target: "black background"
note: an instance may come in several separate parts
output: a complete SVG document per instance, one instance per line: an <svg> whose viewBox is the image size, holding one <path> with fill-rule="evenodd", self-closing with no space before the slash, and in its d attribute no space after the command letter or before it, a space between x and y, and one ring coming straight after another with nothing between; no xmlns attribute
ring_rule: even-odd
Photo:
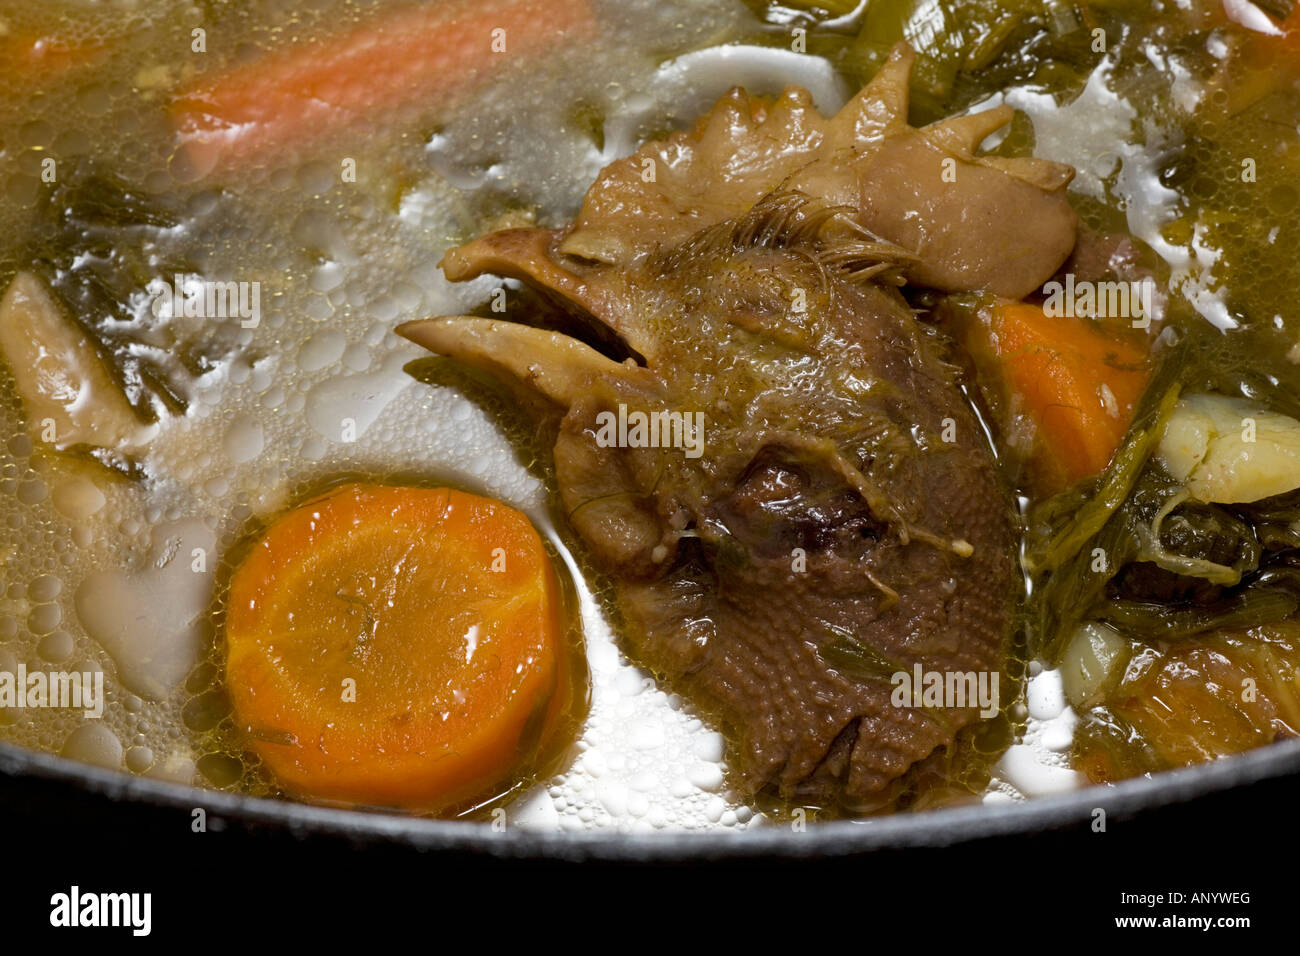
<svg viewBox="0 0 1300 956"><path fill-rule="evenodd" d="M1108 822L1105 834L1081 824L1054 831L960 843L940 849L905 849L815 861L753 860L607 864L496 860L475 855L419 851L394 843L290 833L286 828L209 817L207 833L192 833L188 811L92 798L53 780L0 792L7 891L0 898L0 929L7 944L45 933L64 945L117 941L130 945L192 943L204 949L314 940L332 946L347 938L399 946L403 940L441 949L540 943L600 949L678 945L695 949L707 938L764 949L777 945L923 948L944 941L978 947L1055 948L1098 937L1133 936L1178 944L1192 933L1224 944L1261 929L1291 933L1299 907L1295 880L1300 779L1285 777ZM75 884L84 892L152 892L152 934L135 940L127 929L51 929L50 896ZM1252 929L1172 930L1115 929L1116 915L1249 915ZM1120 904L1121 892L1249 892L1249 905L1147 907Z"/></svg>

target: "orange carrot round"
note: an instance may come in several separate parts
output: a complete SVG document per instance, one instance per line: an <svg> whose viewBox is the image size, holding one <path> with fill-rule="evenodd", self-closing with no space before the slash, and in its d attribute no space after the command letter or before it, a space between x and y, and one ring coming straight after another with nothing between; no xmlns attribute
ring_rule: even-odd
<svg viewBox="0 0 1300 956"><path fill-rule="evenodd" d="M301 796L363 804L439 810L489 792L547 746L571 700L561 600L555 574L536 530L522 514L499 502L454 490L351 484L335 489L279 518L255 544L232 577L227 625L227 682L236 713L257 753L286 789Z"/></svg>

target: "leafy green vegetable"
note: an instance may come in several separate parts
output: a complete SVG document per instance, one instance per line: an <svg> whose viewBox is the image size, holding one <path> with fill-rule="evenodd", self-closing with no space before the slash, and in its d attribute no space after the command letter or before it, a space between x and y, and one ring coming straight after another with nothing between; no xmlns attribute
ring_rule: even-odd
<svg viewBox="0 0 1300 956"><path fill-rule="evenodd" d="M909 671L906 666L883 655L879 651L863 642L847 630L827 623L826 628L833 635L831 640L819 650L819 654L825 661L848 675L863 678L883 678L887 680L895 673Z"/></svg>
<svg viewBox="0 0 1300 956"><path fill-rule="evenodd" d="M892 681L893 675L900 673L911 674L911 668L882 654L875 648L865 643L844 628L824 623L824 627L833 635L831 640L819 650L819 654L825 662L838 670L844 675L860 679ZM939 725L949 732L954 731L951 722L943 711L928 707L917 707L916 712Z"/></svg>
<svg viewBox="0 0 1300 956"><path fill-rule="evenodd" d="M1128 634L1147 640L1173 640L1207 632L1277 623L1293 616L1300 607L1300 595L1296 591L1298 581L1270 576L1266 571L1257 583L1209 607L1172 608L1163 604L1112 599L1100 605L1095 616Z"/></svg>
<svg viewBox="0 0 1300 956"><path fill-rule="evenodd" d="M1261 544L1269 550L1280 551L1290 549L1300 549L1300 489L1289 493L1238 507L1238 511L1253 523Z"/></svg>
<svg viewBox="0 0 1300 956"><path fill-rule="evenodd" d="M137 414L147 421L157 419L156 397L169 412L182 412L187 404L180 384L167 369L173 358L187 359L168 336L141 326L140 308L148 309L141 297L153 279L198 271L189 260L158 254L168 232L179 225L181 217L152 198L146 198L126 183L83 167L70 168L47 194L31 230L25 258L66 306L69 314L87 331ZM207 369L192 367L194 375Z"/></svg>
<svg viewBox="0 0 1300 956"><path fill-rule="evenodd" d="M1217 629L1280 621L1300 610L1300 580L1290 568L1280 566L1300 543L1300 493L1250 505L1210 507L1183 503L1182 488L1149 458L1179 394L1210 391L1257 397L1267 395L1270 405L1288 413L1297 397L1277 388L1278 376L1288 372L1261 361L1258 344L1239 334L1227 336L1191 318L1177 344L1167 349L1124 445L1095 487L1072 488L1031 511L1023 563L1033 583L1025 614L1032 652L1055 662L1083 620L1105 620L1125 633L1147 639L1184 637ZM1206 605L1140 599L1107 590L1122 570L1134 562L1149 562L1182 578L1203 580L1221 589L1196 592L1214 599Z"/></svg>
<svg viewBox="0 0 1300 956"><path fill-rule="evenodd" d="M951 91L954 80L966 57L966 43L962 26L956 18L954 7L967 7L973 5L948 3L941 0L875 0L869 5L863 28L857 39L858 46L867 56L882 59L898 41L906 39L919 54L918 63L914 69L913 82L920 85L935 97L946 97Z"/></svg>
<svg viewBox="0 0 1300 956"><path fill-rule="evenodd" d="M1075 557L1087 542L1100 532L1131 492L1156 445L1173 410L1182 386L1175 381L1160 392L1160 397L1154 408L1137 415L1128 435L1102 479L1096 493L1080 508L1064 527L1026 552L1022 564L1031 575L1047 569L1058 568Z"/></svg>
<svg viewBox="0 0 1300 956"><path fill-rule="evenodd" d="M1202 579L1213 584L1232 587L1240 583L1244 574L1258 569L1261 555L1259 542L1252 527L1223 508L1186 502L1186 492L1180 489L1167 496L1150 522L1140 522L1133 527L1139 542L1137 560L1151 562L1169 573Z"/></svg>

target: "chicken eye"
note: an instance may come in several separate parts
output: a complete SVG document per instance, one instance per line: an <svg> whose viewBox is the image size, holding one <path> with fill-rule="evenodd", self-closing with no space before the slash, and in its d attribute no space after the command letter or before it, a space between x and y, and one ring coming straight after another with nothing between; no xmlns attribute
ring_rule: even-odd
<svg viewBox="0 0 1300 956"><path fill-rule="evenodd" d="M715 514L732 535L747 546L755 556L779 556L799 547L808 553L833 551L849 558L862 550L864 543L877 541L885 531L858 494L844 484L842 477L814 465L789 459L780 449L766 448L755 456Z"/></svg>

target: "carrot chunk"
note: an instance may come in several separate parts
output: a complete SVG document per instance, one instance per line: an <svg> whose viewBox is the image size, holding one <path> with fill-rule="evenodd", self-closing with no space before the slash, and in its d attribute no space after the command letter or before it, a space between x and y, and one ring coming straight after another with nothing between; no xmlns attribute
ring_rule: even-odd
<svg viewBox="0 0 1300 956"><path fill-rule="evenodd" d="M537 532L522 514L496 501L453 490L350 484L305 504L278 519L253 546L232 577L226 634L228 687L236 713L258 755L286 789L301 796L342 802L438 810L489 793L548 748L573 700L564 622L556 576Z"/></svg>
<svg viewBox="0 0 1300 956"><path fill-rule="evenodd" d="M198 176L229 162L258 157L292 143L308 141L324 132L349 125L380 110L440 102L474 82L491 69L589 34L594 25L587 0L453 0L406 8L371 19L342 34L269 55L220 76L204 78L175 98L170 111L183 148Z"/></svg>
<svg viewBox="0 0 1300 956"><path fill-rule="evenodd" d="M1003 301L984 311L966 339L984 373L990 373L1002 394L1003 413L1025 415L1035 434L1029 462L1036 489L1049 494L1104 471L1128 428L1148 380L1147 353L1141 342L1096 320L1068 315L1053 316L1034 303Z"/></svg>
<svg viewBox="0 0 1300 956"><path fill-rule="evenodd" d="M98 62L108 53L109 45L101 39L72 39L55 34L15 32L0 37L0 73L8 77L18 77L25 81L24 85L47 82L64 74L93 65Z"/></svg>

